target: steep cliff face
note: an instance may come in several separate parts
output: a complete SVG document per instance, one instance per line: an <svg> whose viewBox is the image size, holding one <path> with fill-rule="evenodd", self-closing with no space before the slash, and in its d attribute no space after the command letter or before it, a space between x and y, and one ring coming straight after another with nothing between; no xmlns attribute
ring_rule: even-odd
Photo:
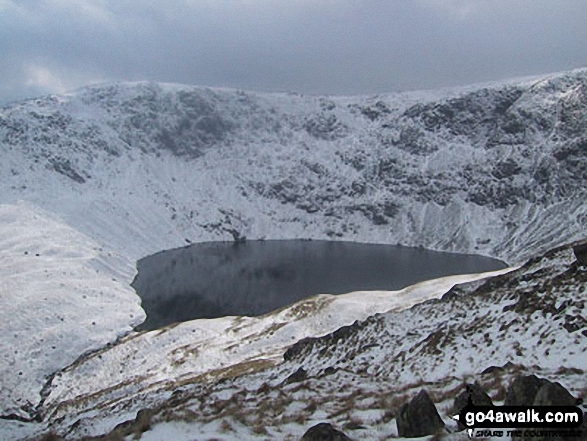
<svg viewBox="0 0 587 441"><path fill-rule="evenodd" d="M26 199L64 216L71 225L131 252L133 258L191 241L234 238L234 234L251 238L314 237L417 245L435 249L485 253L511 261L521 261L533 253L576 237L587 224L587 211L585 207L587 71L579 70L543 78L440 92L343 98L264 94L151 83L124 83L89 87L65 96L47 97L7 106L0 111L0 141L3 202Z"/></svg>

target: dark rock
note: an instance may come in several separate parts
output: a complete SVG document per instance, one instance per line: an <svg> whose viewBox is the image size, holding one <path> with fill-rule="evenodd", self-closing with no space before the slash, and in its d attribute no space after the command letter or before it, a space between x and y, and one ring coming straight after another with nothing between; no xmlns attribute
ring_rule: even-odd
<svg viewBox="0 0 587 441"><path fill-rule="evenodd" d="M232 235L233 239L235 243L244 243L246 240L246 236L241 235L239 231L234 228L228 227L222 227L224 231Z"/></svg>
<svg viewBox="0 0 587 441"><path fill-rule="evenodd" d="M583 315L579 314L575 315L568 314L564 316L564 322L563 327L570 333L577 331L587 326L587 319Z"/></svg>
<svg viewBox="0 0 587 441"><path fill-rule="evenodd" d="M321 423L317 425L312 427L302 436L301 441L351 441L351 439L342 432L334 428L331 424L327 423Z"/></svg>
<svg viewBox="0 0 587 441"><path fill-rule="evenodd" d="M455 398L453 409L454 414L458 414L469 404L476 406L492 406L493 404L491 399L487 393L477 384L466 384L464 391ZM459 421L458 424L459 430L464 430L465 426Z"/></svg>
<svg viewBox="0 0 587 441"><path fill-rule="evenodd" d="M434 404L425 390L422 390L417 396L408 403L404 404L400 409L397 418L397 427L399 437L421 437L434 434L439 430L444 428L444 423L440 417Z"/></svg>
<svg viewBox="0 0 587 441"><path fill-rule="evenodd" d="M293 373L285 380L285 384L300 382L306 380L307 376L307 372L304 368L300 367L297 371Z"/></svg>
<svg viewBox="0 0 587 441"><path fill-rule="evenodd" d="M582 265L587 265L587 242L580 244L573 247L573 250L576 258L578 262Z"/></svg>
<svg viewBox="0 0 587 441"><path fill-rule="evenodd" d="M547 380L540 380L544 383L537 392L533 402L531 404L535 406L575 406L578 402L563 386L558 383L554 383ZM520 438L515 438L525 441L568 440L587 440L587 432L585 432L586 426L584 422L580 427L574 429L576 431L582 433L582 437L569 437L551 436L548 432L541 428L533 428L526 429L529 433ZM535 435L530 434L535 432Z"/></svg>
<svg viewBox="0 0 587 441"><path fill-rule="evenodd" d="M151 409L143 409L139 410L135 419L135 423L136 429L139 433L145 432L151 429L151 420L153 413Z"/></svg>
<svg viewBox="0 0 587 441"><path fill-rule="evenodd" d="M538 406L547 405L574 406L576 402L575 398L560 384L551 382L545 379L541 379L532 374L528 376L519 376L513 381L508 390L504 405L534 405Z"/></svg>
<svg viewBox="0 0 587 441"><path fill-rule="evenodd" d="M142 433L150 430L152 426L152 418L154 414L153 410L149 409L142 409L139 410L135 419L125 421L115 426L113 430L106 435L103 435L95 439L114 440L120 440L133 435L133 439L138 439Z"/></svg>
<svg viewBox="0 0 587 441"><path fill-rule="evenodd" d="M526 376L517 376L508 388L505 401L505 406L525 406L532 405L540 388L548 381L546 380L540 379L534 375L530 375Z"/></svg>
<svg viewBox="0 0 587 441"><path fill-rule="evenodd" d="M495 373L496 372L503 372L504 370L504 368L503 367L495 366L491 365L493 366L490 366L481 372L482 375Z"/></svg>
<svg viewBox="0 0 587 441"><path fill-rule="evenodd" d="M49 162L51 167L57 172L69 178L78 183L82 184L86 182L86 179L77 172L73 167L69 159L59 158L49 158Z"/></svg>
<svg viewBox="0 0 587 441"><path fill-rule="evenodd" d="M324 370L324 375L330 375L334 374L339 370L333 367L334 366L330 366L325 369Z"/></svg>
<svg viewBox="0 0 587 441"><path fill-rule="evenodd" d="M546 380L545 384L540 388L534 400L533 405L538 406L574 406L576 403L576 399L560 384L551 382Z"/></svg>
<svg viewBox="0 0 587 441"><path fill-rule="evenodd" d="M284 361L291 361L295 359L303 359L307 354L313 350L314 346L320 343L324 343L324 346L330 348L334 348L339 341L344 341L349 339L357 332L365 327L366 327L373 323L368 319L362 322L356 321L351 325L344 326L331 333L319 338L315 337L306 337L289 347L283 356Z"/></svg>

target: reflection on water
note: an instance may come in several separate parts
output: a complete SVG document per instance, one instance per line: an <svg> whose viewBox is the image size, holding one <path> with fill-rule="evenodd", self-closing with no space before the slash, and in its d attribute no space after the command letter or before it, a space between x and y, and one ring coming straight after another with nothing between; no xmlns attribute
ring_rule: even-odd
<svg viewBox="0 0 587 441"><path fill-rule="evenodd" d="M230 315L256 316L293 303L306 297L321 293L338 294L361 290L396 290L421 281L449 275L489 271L504 268L505 263L487 257L437 252L421 249L387 245L324 241L292 240L273 240L269 241L225 242L209 242L161 252L138 261L138 274L132 285L142 299L142 305L147 314L147 320L139 329L156 329L171 323L199 318L212 318Z"/></svg>

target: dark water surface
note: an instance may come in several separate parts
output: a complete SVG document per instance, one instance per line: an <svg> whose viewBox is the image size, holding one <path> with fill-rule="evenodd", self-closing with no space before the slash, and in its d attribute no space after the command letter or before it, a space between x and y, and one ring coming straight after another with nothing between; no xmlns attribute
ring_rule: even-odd
<svg viewBox="0 0 587 441"><path fill-rule="evenodd" d="M162 252L138 260L138 273L132 285L142 299L142 305L148 317L140 329L156 329L171 323L199 318L213 318L232 315L258 316L308 297L320 293L338 294L361 290L396 290L426 280L455 274L474 273L505 268L505 264L498 260L480 256L430 251L424 249L385 245L346 242L296 240L271 240L239 242L208 242Z"/></svg>

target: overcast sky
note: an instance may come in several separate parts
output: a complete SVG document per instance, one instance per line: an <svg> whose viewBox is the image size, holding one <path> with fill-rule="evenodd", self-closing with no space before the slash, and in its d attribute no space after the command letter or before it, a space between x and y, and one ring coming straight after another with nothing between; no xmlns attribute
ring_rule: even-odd
<svg viewBox="0 0 587 441"><path fill-rule="evenodd" d="M552 72L587 66L587 0L170 0L0 0L0 103L47 93L58 93L90 83L117 80L148 80L269 91L284 91L317 94L362 94L434 88Z"/></svg>

